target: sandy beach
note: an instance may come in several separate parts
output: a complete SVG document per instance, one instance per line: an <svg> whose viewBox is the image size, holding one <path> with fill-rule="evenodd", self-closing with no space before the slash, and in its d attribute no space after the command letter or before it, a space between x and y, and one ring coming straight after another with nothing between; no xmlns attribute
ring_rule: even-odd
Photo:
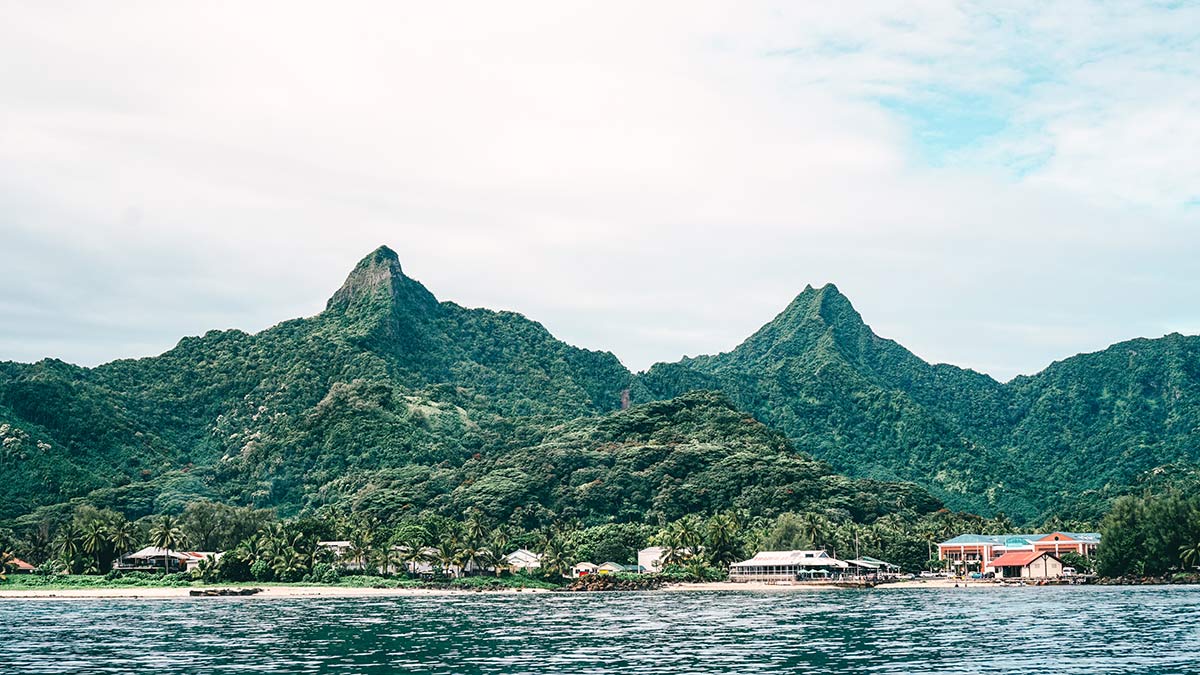
<svg viewBox="0 0 1200 675"><path fill-rule="evenodd" d="M545 589L510 589L488 590L460 589L339 587L335 586L269 586L263 586L261 592L249 597L259 598L352 597L410 597L477 594L550 593ZM18 599L160 599L187 598L193 590L230 587L213 586L208 587L132 588L56 589L0 589L0 601ZM781 584L758 582L724 582L668 584L657 590L664 592L730 591L775 593L824 591L840 588L836 585L813 583ZM938 578L899 581L879 585L877 589L911 589L994 588L1000 585L990 581L971 581Z"/></svg>
<svg viewBox="0 0 1200 675"><path fill-rule="evenodd" d="M263 586L261 592L251 596L239 596L252 598L345 597L404 597L479 594L545 593L550 591L542 589L510 589L494 590L403 588L375 588L320 586ZM210 587L130 588L64 589L34 589L0 590L0 601L18 599L163 599L189 598L192 590L220 589L229 587L214 586Z"/></svg>

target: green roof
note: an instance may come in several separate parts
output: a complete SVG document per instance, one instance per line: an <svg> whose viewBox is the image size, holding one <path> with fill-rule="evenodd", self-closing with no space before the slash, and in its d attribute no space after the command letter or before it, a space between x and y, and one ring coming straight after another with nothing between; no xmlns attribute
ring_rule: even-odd
<svg viewBox="0 0 1200 675"><path fill-rule="evenodd" d="M940 544L940 545L948 545L988 544L1007 547L1028 546L1033 542L1054 533L1050 532L1042 534L1004 534L1000 535L962 534ZM1083 533L1061 532L1061 533L1081 542L1098 543L1101 537L1100 533Z"/></svg>

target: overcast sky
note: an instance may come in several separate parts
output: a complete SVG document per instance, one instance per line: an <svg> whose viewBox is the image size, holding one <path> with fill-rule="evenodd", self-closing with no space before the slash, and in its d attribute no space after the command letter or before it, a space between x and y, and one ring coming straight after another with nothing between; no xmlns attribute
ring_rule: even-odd
<svg viewBox="0 0 1200 675"><path fill-rule="evenodd" d="M163 352L182 337L221 327L258 331L287 318L316 314L357 260L382 243L397 250L407 273L446 301L523 312L574 345L614 351L633 370L684 356L728 350L783 308L807 284L836 283L878 334L895 339L927 360L975 368L1003 379L1130 337L1200 332L1200 11L1195 3L860 3L870 9L833 11L831 3L677 2L329 3L323 12L294 3L0 2L0 359L28 361L51 356L86 365Z"/></svg>

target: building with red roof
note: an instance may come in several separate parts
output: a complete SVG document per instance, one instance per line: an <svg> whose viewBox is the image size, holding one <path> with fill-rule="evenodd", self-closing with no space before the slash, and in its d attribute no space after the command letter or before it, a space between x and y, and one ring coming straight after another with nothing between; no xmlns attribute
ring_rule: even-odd
<svg viewBox="0 0 1200 675"><path fill-rule="evenodd" d="M1058 557L1047 551L1015 551L1007 552L990 562L990 567L995 570L997 578L1025 578L1036 579L1055 578L1063 575L1064 564Z"/></svg>

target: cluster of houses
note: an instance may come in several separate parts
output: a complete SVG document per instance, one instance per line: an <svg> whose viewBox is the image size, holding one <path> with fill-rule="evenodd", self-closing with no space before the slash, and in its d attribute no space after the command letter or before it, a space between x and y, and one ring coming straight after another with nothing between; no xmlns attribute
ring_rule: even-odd
<svg viewBox="0 0 1200 675"><path fill-rule="evenodd" d="M1016 578L1039 579L1056 578L1075 572L1061 560L1064 554L1073 553L1087 557L1095 556L1102 536L1098 533L1052 532L1047 534L1022 534L990 535L964 534L938 544L938 558L946 562L951 570L960 574L975 572L1000 578Z"/></svg>
<svg viewBox="0 0 1200 675"><path fill-rule="evenodd" d="M964 534L938 544L938 559L946 562L951 571L960 574L977 573L998 578L1049 579L1071 574L1073 570L1061 559L1065 553L1074 553L1088 557L1094 556L1101 540L1098 533L1051 532L1047 534L1019 534L997 535ZM788 582L812 580L883 579L900 574L899 566L868 556L847 560L837 559L824 550L761 551L748 560L734 563L729 567L729 580L733 582ZM114 569L124 571L192 571L208 560L215 562L223 555L219 552L171 551L155 547L147 547L122 556L114 562ZM570 568L569 577L576 578L592 575L657 573L662 571L665 550L661 547L648 547L638 551L636 564L579 562ZM437 550L428 547L419 560L389 562L387 573L405 571L412 574L433 574ZM542 555L522 548L506 555L499 571L519 571L541 568ZM321 541L318 545L329 550L342 565L351 570L365 568L363 561L354 559L350 541ZM498 571L496 567L483 568L472 561L444 570L455 576ZM21 560L14 560L15 573L32 573L35 567Z"/></svg>

